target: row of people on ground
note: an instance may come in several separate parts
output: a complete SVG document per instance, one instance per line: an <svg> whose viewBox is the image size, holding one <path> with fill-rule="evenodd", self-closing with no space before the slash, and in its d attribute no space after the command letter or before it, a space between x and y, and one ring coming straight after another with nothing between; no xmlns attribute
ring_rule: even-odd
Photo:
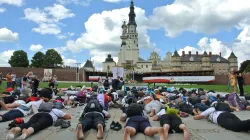
<svg viewBox="0 0 250 140"><path fill-rule="evenodd" d="M105 125L105 117L109 118L108 110L114 104L119 104L120 100L121 108L123 112L121 116L120 121L128 120L125 126L124 139L128 140L132 136L139 132L146 134L144 135L152 136L155 134L160 134L160 139L166 139L167 135L173 130L177 133L182 132L184 133L184 139L189 139L190 135L186 127L182 122L180 117L185 117L187 114L194 115L194 119L201 119L207 117L213 122L218 124L224 128L238 132L239 131L249 131L249 120L243 122L230 112L231 110L250 109L249 103L246 102L244 109L240 107L239 99L235 93L230 94L224 98L217 96L216 101L208 96L205 91L201 89L197 92L193 90L188 92L184 89L176 90L171 93L167 92L161 92L162 89L149 90L145 91L141 91L136 88L129 89L128 88L123 91L108 90L107 91L100 87L98 94L90 94L91 90L87 93L86 98L87 104L82 115L82 121L77 127L77 136L79 140L84 138L83 131L84 132L92 128L98 130L97 138L103 138L103 136ZM26 104L21 104L15 103L16 108L0 116L0 120L3 121L13 120L13 119L26 116L30 114L35 113L28 122L11 129L9 134L7 136L8 139L12 139L17 133L22 131L21 139L25 139L27 136L44 129L50 126L60 117L70 120L70 116L58 110L50 109L37 113L36 109L39 109L42 104L52 98L52 93L51 89L45 89L39 92L39 96L36 101L31 101ZM161 127L152 127L148 119L147 114L156 121L159 120ZM224 120L227 116L230 125L226 124ZM220 107L217 103L223 104ZM43 124L44 121L48 122ZM230 126L236 126L233 128Z"/></svg>

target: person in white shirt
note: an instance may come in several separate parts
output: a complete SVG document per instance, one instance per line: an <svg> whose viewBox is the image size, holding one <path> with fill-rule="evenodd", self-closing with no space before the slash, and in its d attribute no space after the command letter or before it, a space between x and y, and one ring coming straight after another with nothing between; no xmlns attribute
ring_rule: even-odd
<svg viewBox="0 0 250 140"><path fill-rule="evenodd" d="M173 133L173 129L175 133L184 133L184 140L189 140L190 138L190 134L185 125L182 121L180 117L176 114L166 114L166 110L164 109L163 109L155 115L153 119L153 121L160 121L160 126L163 127L163 128L166 136L167 138L169 133Z"/></svg>
<svg viewBox="0 0 250 140"><path fill-rule="evenodd" d="M16 119L17 118L24 117L33 113L34 111L32 107L34 106L38 108L42 102L42 99L37 101L32 101L26 104L22 104L18 106L19 107L13 109L6 113L2 115L0 115L0 122L4 122ZM17 101L19 101L18 99Z"/></svg>
<svg viewBox="0 0 250 140"><path fill-rule="evenodd" d="M12 73L14 74L11 74L12 84L12 88L15 89L16 83L16 74Z"/></svg>
<svg viewBox="0 0 250 140"><path fill-rule="evenodd" d="M197 116L196 114L194 117L195 120L199 120L205 118L214 123L217 124L226 129L231 130L235 132L239 132L244 131L248 132L250 129L250 118L249 120L245 120L243 121L239 119L236 115L227 111L218 111L214 108L216 107L210 107L210 108L201 113L200 111Z"/></svg>
<svg viewBox="0 0 250 140"><path fill-rule="evenodd" d="M32 116L28 121L28 122L20 124L20 125L11 129L6 137L7 140L14 140L15 136L19 133L22 132L22 134L20 137L21 140L23 140L34 133L36 133L51 126L56 122L58 118L69 119L71 119L71 116L60 110L56 109L52 109L49 113L47 112L39 112ZM42 96L43 102L46 102L50 100L52 98L47 98L43 97Z"/></svg>

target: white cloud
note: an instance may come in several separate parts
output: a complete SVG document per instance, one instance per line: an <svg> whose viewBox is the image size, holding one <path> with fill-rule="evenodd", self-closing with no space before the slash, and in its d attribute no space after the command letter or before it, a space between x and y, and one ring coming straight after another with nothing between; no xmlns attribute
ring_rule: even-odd
<svg viewBox="0 0 250 140"><path fill-rule="evenodd" d="M150 18L151 23L148 24L153 28L164 28L167 36L174 37L181 33L181 32L188 31L203 33L214 33L220 30L228 30L232 28L232 27L236 27L240 29L244 28L250 21L250 14L249 16L250 8L250 0L242 0L238 1L232 0L194 0L190 1L186 0L175 0L173 4L158 7L153 10L153 14Z"/></svg>
<svg viewBox="0 0 250 140"><path fill-rule="evenodd" d="M105 2L116 3L120 2L122 0L104 0Z"/></svg>
<svg viewBox="0 0 250 140"><path fill-rule="evenodd" d="M67 51L68 51L68 48L66 47L58 47L56 48L52 48L54 49L60 54L62 54Z"/></svg>
<svg viewBox="0 0 250 140"><path fill-rule="evenodd" d="M22 0L0 0L0 6L2 4L6 4L18 6L22 6L22 5L24 1Z"/></svg>
<svg viewBox="0 0 250 140"><path fill-rule="evenodd" d="M60 33L61 31L60 26L59 28L56 24L52 24L40 23L38 28L33 28L32 31L39 33L43 35L48 34L52 34L56 35Z"/></svg>
<svg viewBox="0 0 250 140"><path fill-rule="evenodd" d="M102 66L101 62L104 61L108 54L110 54L114 57L117 57L118 53L120 49L121 41L120 37L122 33L121 27L123 20L128 21L129 8L123 8L121 9L117 9L110 11L104 11L100 13L96 13L90 16L87 22L85 22L85 26L86 32L81 35L81 37L75 40L70 40L66 42L66 47L73 52L79 52L84 49L85 50L89 50L91 56L95 63L98 68ZM135 7L136 17L136 21L138 26L137 31L139 35L139 48L154 48L154 44L150 43L150 38L147 33L147 19L145 15L145 11L143 9Z"/></svg>
<svg viewBox="0 0 250 140"><path fill-rule="evenodd" d="M61 33L61 28L59 27L65 24L60 23L61 20L73 17L76 16L70 10L66 8L63 5L55 4L52 6L50 6L46 7L42 10L38 8L33 9L31 8L26 8L24 11L24 15L25 15L24 19L34 22L38 24L38 27L32 29L32 31L37 32L43 35L46 34L52 34L57 35Z"/></svg>
<svg viewBox="0 0 250 140"><path fill-rule="evenodd" d="M73 17L76 15L72 13L71 12L71 11L63 6L58 4L54 4L53 7L45 7L44 10L45 11L54 18L52 19L56 21L54 22L60 22L58 21L68 18Z"/></svg>
<svg viewBox="0 0 250 140"><path fill-rule="evenodd" d="M73 66L71 67L76 66L76 64L74 64L78 62L74 59L68 59L64 57L66 56L62 55L61 56L62 58L65 66Z"/></svg>
<svg viewBox="0 0 250 140"><path fill-rule="evenodd" d="M36 45L32 44L29 49L32 51L37 52L42 50L43 48L43 46L39 44Z"/></svg>
<svg viewBox="0 0 250 140"><path fill-rule="evenodd" d="M89 6L89 5L92 0L56 0L56 2L63 5L72 4L84 6Z"/></svg>
<svg viewBox="0 0 250 140"><path fill-rule="evenodd" d="M61 34L57 35L57 38L60 39L64 39L74 36L76 34L72 33L69 32L65 34Z"/></svg>
<svg viewBox="0 0 250 140"><path fill-rule="evenodd" d="M5 51L1 53L0 54L0 66L3 67L10 67L9 63L8 62L11 57L13 54L15 50L9 50Z"/></svg>
<svg viewBox="0 0 250 140"><path fill-rule="evenodd" d="M7 10L5 8L0 8L0 13L3 13Z"/></svg>
<svg viewBox="0 0 250 140"><path fill-rule="evenodd" d="M19 37L18 38L18 33L14 32L13 32L10 30L6 28L0 28L0 42L13 42L17 41Z"/></svg>

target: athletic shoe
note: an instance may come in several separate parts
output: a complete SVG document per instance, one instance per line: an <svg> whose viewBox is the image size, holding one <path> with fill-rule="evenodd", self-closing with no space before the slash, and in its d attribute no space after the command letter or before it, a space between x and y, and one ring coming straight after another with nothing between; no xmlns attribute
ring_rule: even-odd
<svg viewBox="0 0 250 140"><path fill-rule="evenodd" d="M110 126L110 129L114 129L114 128L116 124L113 120Z"/></svg>
<svg viewBox="0 0 250 140"><path fill-rule="evenodd" d="M116 122L114 129L116 131L118 131L122 129L122 125L118 122Z"/></svg>

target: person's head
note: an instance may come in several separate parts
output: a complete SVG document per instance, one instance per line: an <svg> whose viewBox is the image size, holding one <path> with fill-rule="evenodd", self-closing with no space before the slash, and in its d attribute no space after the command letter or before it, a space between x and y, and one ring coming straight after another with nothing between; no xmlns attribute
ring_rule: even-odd
<svg viewBox="0 0 250 140"><path fill-rule="evenodd" d="M27 77L23 77L23 81L26 82L27 81Z"/></svg>
<svg viewBox="0 0 250 140"><path fill-rule="evenodd" d="M38 92L39 97L41 98L46 102L48 102L52 97L53 90L52 92L52 90L48 88L46 88L42 89L42 90Z"/></svg>
<svg viewBox="0 0 250 140"><path fill-rule="evenodd" d="M120 79L122 82L123 78L123 77L121 77Z"/></svg>

